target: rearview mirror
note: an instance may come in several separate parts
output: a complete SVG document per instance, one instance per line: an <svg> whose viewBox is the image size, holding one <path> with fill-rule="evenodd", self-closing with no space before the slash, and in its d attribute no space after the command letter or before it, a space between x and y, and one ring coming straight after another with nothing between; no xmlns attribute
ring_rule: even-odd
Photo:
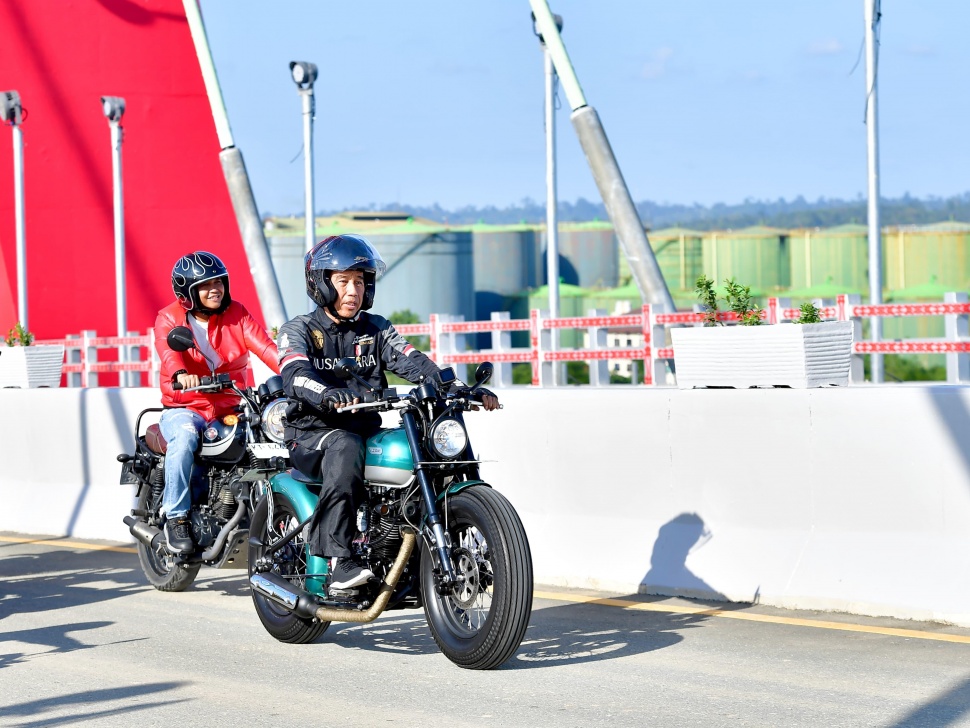
<svg viewBox="0 0 970 728"><path fill-rule="evenodd" d="M352 357L346 357L335 360L332 371L338 378L345 379L349 379L353 377L353 373L356 366L356 360Z"/></svg>
<svg viewBox="0 0 970 728"><path fill-rule="evenodd" d="M194 338L190 329L183 326L177 326L170 331L166 339L169 347L174 351L183 352L195 348L195 343Z"/></svg>
<svg viewBox="0 0 970 728"><path fill-rule="evenodd" d="M491 379L494 369L493 364L489 362L482 362L477 368L475 374L476 386L481 386L487 383Z"/></svg>

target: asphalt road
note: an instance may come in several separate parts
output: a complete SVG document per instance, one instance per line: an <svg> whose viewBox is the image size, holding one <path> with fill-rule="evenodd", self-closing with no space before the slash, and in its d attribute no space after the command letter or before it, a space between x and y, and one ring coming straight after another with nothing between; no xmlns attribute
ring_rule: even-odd
<svg viewBox="0 0 970 728"><path fill-rule="evenodd" d="M970 631L921 623L667 599L595 594L538 587L530 629L518 654L500 669L484 673L459 670L438 652L420 611L393 611L370 625L334 624L316 645L292 646L278 643L266 634L255 616L243 572L203 570L190 591L165 595L147 586L131 547L69 540L31 541L13 534L0 534L0 726L305 726L422 724L448 726L738 726L970 726Z"/></svg>

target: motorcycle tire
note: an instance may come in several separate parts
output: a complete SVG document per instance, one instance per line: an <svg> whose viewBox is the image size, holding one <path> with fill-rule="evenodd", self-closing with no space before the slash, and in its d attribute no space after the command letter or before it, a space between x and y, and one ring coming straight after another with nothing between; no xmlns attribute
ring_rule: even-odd
<svg viewBox="0 0 970 728"><path fill-rule="evenodd" d="M477 485L447 499L447 529L452 539L453 563L466 581L444 596L436 591L434 577L434 561L426 543L422 547L420 574L426 618L434 640L445 655L460 667L480 670L497 668L514 654L524 637L531 615L533 588L533 568L528 539L519 517L507 499L489 487Z"/></svg>
<svg viewBox="0 0 970 728"><path fill-rule="evenodd" d="M292 644L303 644L315 641L329 628L331 622L322 622L297 616L263 596L251 590L254 604L258 617L268 633L281 642ZM271 493L260 500L252 516L250 533L266 543L300 522L295 509L285 495ZM300 535L293 540L290 553L294 558L292 573L306 574L306 545ZM249 575L253 574L253 566L263 555L263 548L249 544ZM274 498L274 519L273 533L269 533L267 521L268 509L266 500L270 497ZM290 547L284 547L283 553ZM303 586L298 579L296 583Z"/></svg>
<svg viewBox="0 0 970 728"><path fill-rule="evenodd" d="M156 550L139 541L136 545L140 565L147 579L155 589L165 592L182 592L193 583L202 564L173 564L173 558L163 543ZM137 500L136 508L143 511L154 511L160 504L155 503L149 504L151 489L143 486Z"/></svg>

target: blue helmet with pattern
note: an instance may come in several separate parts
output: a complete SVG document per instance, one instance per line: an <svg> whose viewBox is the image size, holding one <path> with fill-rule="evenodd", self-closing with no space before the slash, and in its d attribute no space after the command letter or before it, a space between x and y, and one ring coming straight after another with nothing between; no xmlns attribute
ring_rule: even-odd
<svg viewBox="0 0 970 728"><path fill-rule="evenodd" d="M176 261L172 273L172 288L179 303L187 311L215 314L222 313L229 305L231 301L228 271L222 261L214 254L204 251L196 251L183 256ZM223 298L218 309L214 310L203 307L199 298L197 289L200 284L218 278L222 278L225 290Z"/></svg>

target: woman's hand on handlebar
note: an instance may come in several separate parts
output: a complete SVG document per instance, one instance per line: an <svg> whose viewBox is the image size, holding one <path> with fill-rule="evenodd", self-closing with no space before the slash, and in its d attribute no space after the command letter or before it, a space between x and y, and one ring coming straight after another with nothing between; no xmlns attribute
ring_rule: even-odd
<svg viewBox="0 0 970 728"><path fill-rule="evenodd" d="M198 375L194 374L183 373L178 375L177 380L182 389L186 389L201 386L200 378Z"/></svg>

